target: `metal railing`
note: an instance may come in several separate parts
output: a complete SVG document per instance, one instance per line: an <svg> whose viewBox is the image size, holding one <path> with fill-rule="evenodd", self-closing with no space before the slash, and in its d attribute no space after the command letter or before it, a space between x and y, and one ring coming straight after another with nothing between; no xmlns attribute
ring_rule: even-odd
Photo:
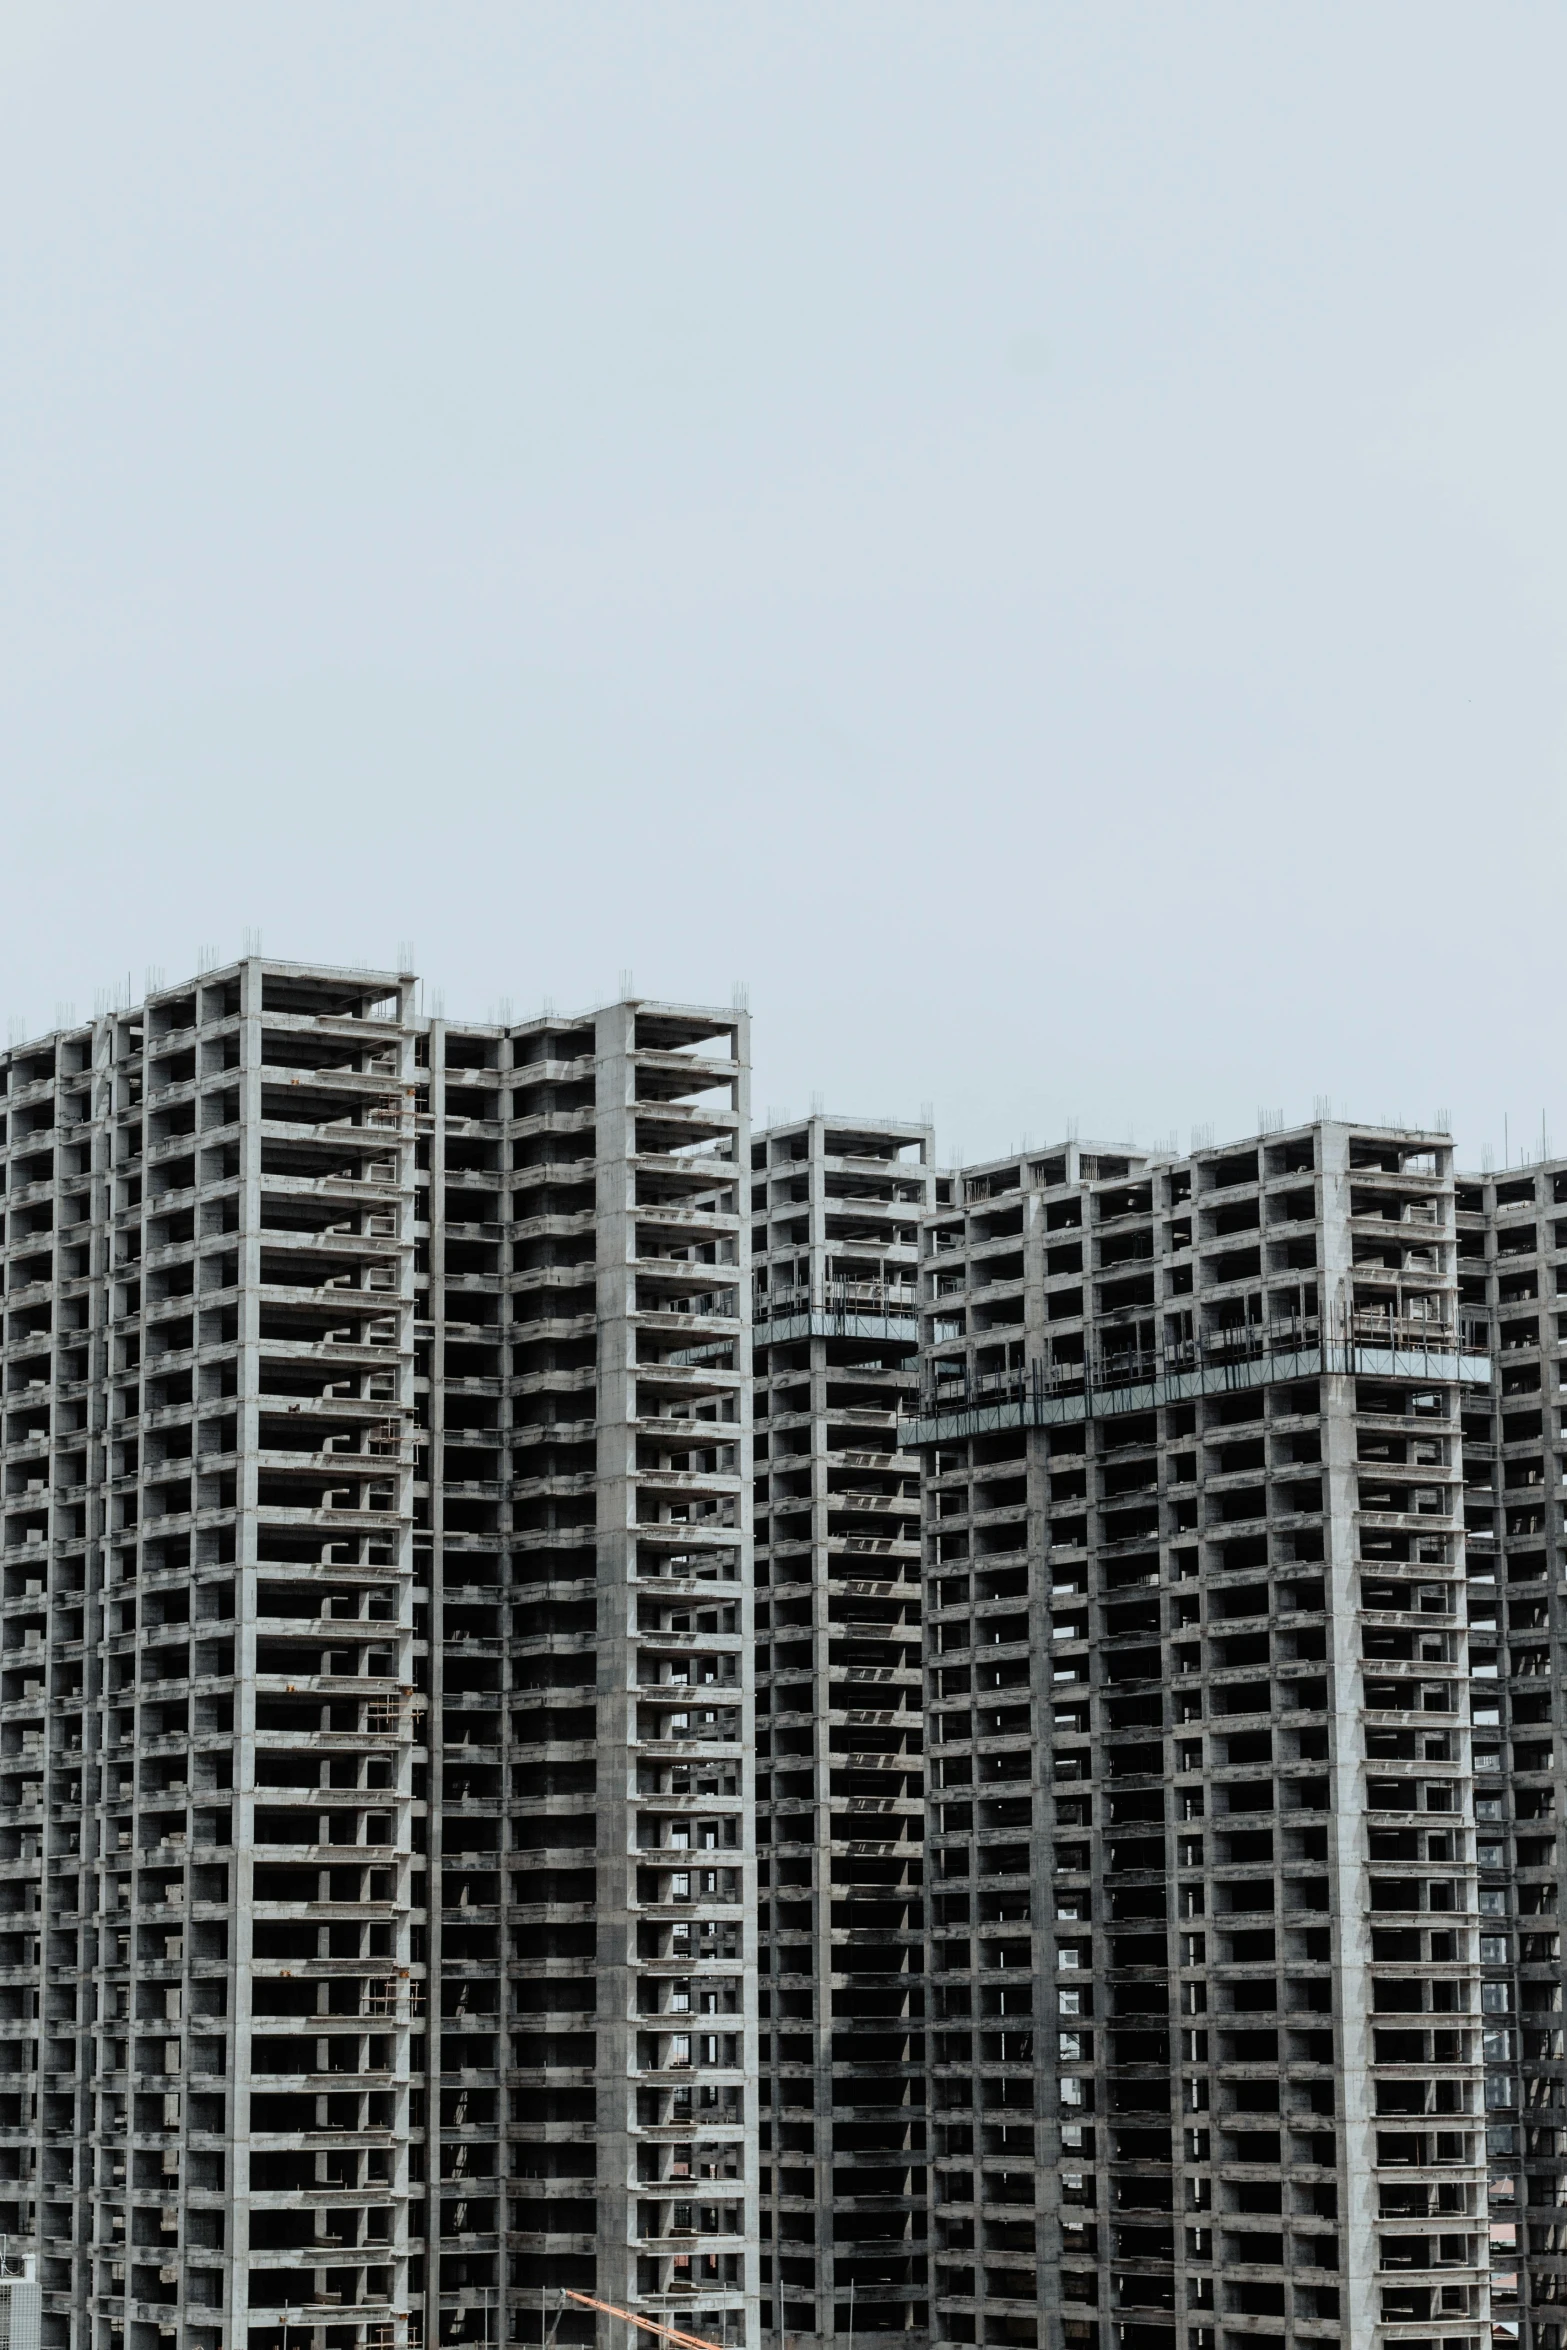
<svg viewBox="0 0 1567 2350"><path fill-rule="evenodd" d="M1463 1346L1479 1353L1466 1326L1462 1338L1453 1324L1403 1317L1381 1308L1353 1308L1335 1318L1307 1315L1244 1324L1156 1344L1087 1350L1079 1361L1034 1359L994 1371L976 1372L966 1358L937 1363L920 1396L920 1417L936 1417L975 1407L1014 1403L1039 1406L1070 1397L1146 1385L1203 1371L1235 1371L1274 1359L1319 1352L1327 1369L1354 1371L1358 1352L1367 1348L1431 1357L1447 1357Z"/></svg>

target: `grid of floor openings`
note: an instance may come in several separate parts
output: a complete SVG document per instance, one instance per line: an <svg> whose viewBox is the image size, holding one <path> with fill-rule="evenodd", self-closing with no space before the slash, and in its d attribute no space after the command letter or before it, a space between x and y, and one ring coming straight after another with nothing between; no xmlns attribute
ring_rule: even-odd
<svg viewBox="0 0 1567 2350"><path fill-rule="evenodd" d="M35 2261L45 2350L392 2350L627 2339L603 2304L738 2350L879 2340L1092 2350L1562 2350L1567 2298L1567 2052L1557 1842L1562 1806L1567 1164L1465 1175L1445 1134L1324 1120L1182 1155L1080 1143L943 1171L925 1125L821 1112L750 1134L746 1012L629 999L583 1015L481 1025L425 1016L415 975L247 959L0 1057L4 1309L0 1549L0 2230Z"/></svg>

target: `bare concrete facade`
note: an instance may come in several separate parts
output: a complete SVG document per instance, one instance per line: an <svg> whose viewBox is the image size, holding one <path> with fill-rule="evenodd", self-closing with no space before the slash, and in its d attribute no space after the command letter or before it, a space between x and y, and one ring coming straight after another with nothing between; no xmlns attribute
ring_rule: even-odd
<svg viewBox="0 0 1567 2350"><path fill-rule="evenodd" d="M763 2323L792 2342L888 2331L923 2342L928 2320L923 1923L923 1731L918 1463L899 1449L900 1417L918 1401L918 1229L940 1194L928 1128L816 1115L768 1130L753 1143L751 1188L756 1438L759 1897L765 1922L762 2021Z"/></svg>
<svg viewBox="0 0 1567 2350"><path fill-rule="evenodd" d="M1563 2348L1567 2113L1557 1824L1567 1800L1561 1697L1567 1164L1455 1177L1448 1137L1329 1121L1179 1158L1074 1144L941 1175L922 1127L813 1116L750 1140L745 1014L639 1001L505 1025L425 1018L413 976L248 960L0 1057L4 1305L0 1464L0 2232L35 2245L42 2343L126 2350L368 2350L613 2338L562 2292L590 2291L734 2344L876 2334L1066 2350Z"/></svg>
<svg viewBox="0 0 1567 2350"><path fill-rule="evenodd" d="M1482 2033L1491 2181L1491 2299L1498 2338L1541 2350L1560 2350L1567 2313L1567 2054L1561 1916L1561 1822L1567 1814L1567 1756L1562 1701L1564 1531L1563 1398L1567 1343L1561 1300L1567 1255L1567 1162L1546 1158L1531 1166L1459 1177L1457 1188L1460 1310L1470 1344L1489 1348L1496 1373L1490 1388L1466 1396L1463 1449L1475 1764L1475 1828L1479 1887Z"/></svg>
<svg viewBox="0 0 1567 2350"><path fill-rule="evenodd" d="M418 1713L413 1580L413 1045L404 980L244 964L5 1058L5 1616L0 1745L11 1764L9 2000L32 2024L0 2108L17 2225L40 2239L43 2338L147 2349L181 2337L200 2350L280 2328L307 2301L346 2344L402 2335L415 2286L422 2040L415 1924L424 1898L416 1809Z"/></svg>
<svg viewBox="0 0 1567 2350"><path fill-rule="evenodd" d="M1459 1413L1491 1368L1458 1330L1453 1171L1446 1137L1323 1124L1177 1160L1077 1145L964 1172L962 1204L927 1224L920 1449L926 1462L935 2333L944 2340L1108 2350L1234 2350L1257 2343L1478 2346L1491 2321Z"/></svg>
<svg viewBox="0 0 1567 2350"><path fill-rule="evenodd" d="M568 2284L681 2314L718 2340L755 2326L754 1888L750 1842L749 1478L745 1015L630 1002L581 1018L468 1029L419 1017L413 977L251 961L5 1056L4 1615L0 1711L0 2224L39 2240L43 2340L121 2350L299 2350L535 2339ZM559 2318L559 2339L594 2338L583 2311Z"/></svg>

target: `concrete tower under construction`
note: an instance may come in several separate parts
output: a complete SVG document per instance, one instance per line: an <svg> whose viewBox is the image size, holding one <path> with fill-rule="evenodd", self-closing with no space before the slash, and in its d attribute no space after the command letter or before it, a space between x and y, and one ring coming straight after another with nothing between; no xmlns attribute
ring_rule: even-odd
<svg viewBox="0 0 1567 2350"><path fill-rule="evenodd" d="M562 2287L686 2315L714 2340L743 2339L756 2301L750 1704L746 1016L630 1001L578 1018L467 1028L420 1016L412 976L248 960L8 1054L0 1065L5 1217L3 1662L0 1666L0 2222L39 2241L43 2341L113 2350L335 2350L534 2338L550 2310L560 2339L593 2338L591 2310L560 2311Z"/></svg>

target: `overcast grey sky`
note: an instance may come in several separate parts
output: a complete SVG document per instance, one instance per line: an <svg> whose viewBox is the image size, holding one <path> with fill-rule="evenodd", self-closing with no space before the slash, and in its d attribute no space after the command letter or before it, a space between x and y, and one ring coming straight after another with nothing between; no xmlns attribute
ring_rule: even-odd
<svg viewBox="0 0 1567 2350"><path fill-rule="evenodd" d="M100 7L7 0L0 10L0 739L5 799L0 1014L47 1028L58 1004L261 929L269 953L386 963L406 937L452 1013L601 1000L629 966L641 991L720 1001L744 977L755 1013L757 1104L936 1113L944 1145L976 1157L1063 1129L1148 1140L1334 1103L1415 1122L1448 1105L1468 1154L1548 1125L1564 1150L1563 650L1567 618L1567 295L1563 275L1567 17L1547 5L966 5L337 0Z"/></svg>

